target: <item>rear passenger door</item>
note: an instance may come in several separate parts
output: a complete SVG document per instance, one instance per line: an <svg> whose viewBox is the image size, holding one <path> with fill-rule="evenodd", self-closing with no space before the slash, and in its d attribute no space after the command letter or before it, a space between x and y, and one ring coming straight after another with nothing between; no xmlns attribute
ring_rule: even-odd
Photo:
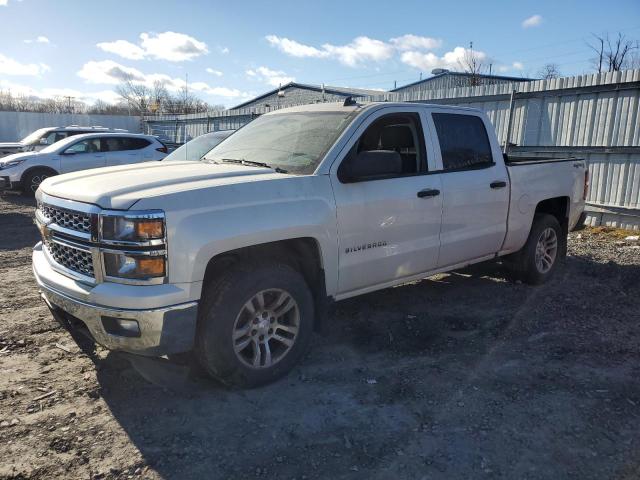
<svg viewBox="0 0 640 480"><path fill-rule="evenodd" d="M441 243L438 267L448 266L494 254L500 250L506 233L506 224L509 202L508 176L499 146L489 141L488 129L493 127L484 116L473 112L455 113L451 111L434 109L431 116L433 123L442 175L443 211L440 238Z"/></svg>
<svg viewBox="0 0 640 480"><path fill-rule="evenodd" d="M143 149L151 143L147 140L142 138L124 137L105 137L105 144L107 147L107 165L112 166L130 164L145 161L142 154Z"/></svg>

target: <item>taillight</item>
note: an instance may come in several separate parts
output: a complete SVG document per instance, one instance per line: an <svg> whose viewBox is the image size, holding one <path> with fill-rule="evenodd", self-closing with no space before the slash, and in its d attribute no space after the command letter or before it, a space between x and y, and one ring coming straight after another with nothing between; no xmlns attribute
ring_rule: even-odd
<svg viewBox="0 0 640 480"><path fill-rule="evenodd" d="M584 183L583 200L586 200L588 195L589 187L589 171L587 170L585 170L584 179Z"/></svg>
<svg viewBox="0 0 640 480"><path fill-rule="evenodd" d="M166 146L161 146L163 147L156 148L156 151L163 153L168 153L168 150Z"/></svg>

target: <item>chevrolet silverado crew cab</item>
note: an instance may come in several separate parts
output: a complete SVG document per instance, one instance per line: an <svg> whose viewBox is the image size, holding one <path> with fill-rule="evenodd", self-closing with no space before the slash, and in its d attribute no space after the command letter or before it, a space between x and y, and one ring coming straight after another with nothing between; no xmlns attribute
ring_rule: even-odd
<svg viewBox="0 0 640 480"><path fill-rule="evenodd" d="M265 114L228 137L198 161L151 162L72 173L46 179L37 191L36 219L43 237L33 250L33 272L46 303L69 328L81 328L106 348L150 356L165 356L193 350L204 369L227 384L250 387L272 381L289 371L303 354L329 303L502 256L527 283L539 284L552 277L565 253L567 234L581 218L588 184L584 160L505 160L489 120L481 110L411 103L377 103L358 105L345 100L344 104L321 104L284 109Z"/></svg>

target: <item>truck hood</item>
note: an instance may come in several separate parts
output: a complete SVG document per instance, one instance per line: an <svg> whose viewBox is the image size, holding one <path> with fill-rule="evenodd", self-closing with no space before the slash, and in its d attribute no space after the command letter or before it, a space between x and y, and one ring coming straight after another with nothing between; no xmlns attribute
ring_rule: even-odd
<svg viewBox="0 0 640 480"><path fill-rule="evenodd" d="M270 177L281 178L283 174L275 173L273 169L230 164L215 164L196 161L154 161L143 163L86 170L47 178L40 186L40 190L48 195L97 205L103 208L123 210L131 208L139 199L190 190L214 187L220 185L266 179Z"/></svg>

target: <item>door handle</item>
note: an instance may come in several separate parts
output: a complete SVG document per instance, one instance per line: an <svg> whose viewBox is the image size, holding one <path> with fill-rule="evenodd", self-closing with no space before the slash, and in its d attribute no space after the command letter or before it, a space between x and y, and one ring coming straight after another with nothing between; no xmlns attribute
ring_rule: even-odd
<svg viewBox="0 0 640 480"><path fill-rule="evenodd" d="M425 189L418 192L417 195L419 198L432 197L438 196L440 194L440 190L436 189Z"/></svg>
<svg viewBox="0 0 640 480"><path fill-rule="evenodd" d="M493 189L503 188L507 186L507 182L505 181L495 181L490 184L490 187Z"/></svg>

